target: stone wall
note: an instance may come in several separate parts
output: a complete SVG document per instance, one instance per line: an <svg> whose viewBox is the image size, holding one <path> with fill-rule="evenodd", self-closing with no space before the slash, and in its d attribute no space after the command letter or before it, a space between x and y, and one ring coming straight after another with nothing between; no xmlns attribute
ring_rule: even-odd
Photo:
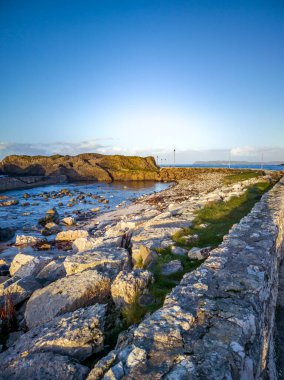
<svg viewBox="0 0 284 380"><path fill-rule="evenodd" d="M24 188L29 188L37 186L49 185L54 184L60 183L66 180L66 177L61 175L62 176L37 176L15 177L0 177L0 192L10 190Z"/></svg>
<svg viewBox="0 0 284 380"><path fill-rule="evenodd" d="M284 178L271 191L264 195L262 199L240 223L233 227L220 246L211 252L210 256L196 271L186 274L179 285L175 287L167 297L163 307L120 337L116 349L99 361L89 375L88 379L108 378L121 379L189 379L239 379L243 380L264 379L276 379L273 340L275 308L278 289L278 271L283 252L284 216Z"/></svg>

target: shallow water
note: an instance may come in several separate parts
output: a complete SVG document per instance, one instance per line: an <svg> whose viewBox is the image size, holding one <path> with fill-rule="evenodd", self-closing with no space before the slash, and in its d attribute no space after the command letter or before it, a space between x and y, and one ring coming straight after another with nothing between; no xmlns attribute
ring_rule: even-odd
<svg viewBox="0 0 284 380"><path fill-rule="evenodd" d="M2 196L8 196L19 201L18 205L4 207L0 207L0 227L12 227L16 229L18 233L24 232L26 234L36 234L38 230L37 226L38 220L44 216L47 210L55 206L61 218L71 216L78 218L77 212L81 211L81 217L86 212L90 211L90 209L100 207L102 212L115 209L120 203L127 204L132 200L141 196L166 189L170 184L148 181L133 182L99 183L70 183L37 187L30 189L24 189L7 191L0 194ZM66 195L59 198L51 198L63 189L68 189L72 194L72 196ZM67 206L71 198L75 198L79 195L84 195L85 199L79 200L71 207ZM108 200L109 204L101 204L98 199L93 199L92 195L102 197ZM26 193L31 196L27 199L22 196ZM44 199L44 195L48 195L48 200ZM61 206L57 205L60 203L64 204Z"/></svg>

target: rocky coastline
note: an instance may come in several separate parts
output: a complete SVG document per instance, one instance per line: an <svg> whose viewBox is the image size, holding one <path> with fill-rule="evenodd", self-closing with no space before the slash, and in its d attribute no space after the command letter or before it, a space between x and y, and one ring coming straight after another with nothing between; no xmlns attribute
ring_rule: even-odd
<svg viewBox="0 0 284 380"><path fill-rule="evenodd" d="M274 180L273 176L262 176L227 184L223 183L228 172L204 170L197 173L187 172L190 179L177 180L176 184L163 192L142 197L126 207L94 216L89 220L59 220L56 210L51 210L40 221L45 228L53 228L54 238L64 250L39 250L41 242L30 236L17 236L14 243L21 250L10 262L2 260L0 270L9 277L0 285L0 309L2 334L0 360L0 379L108 379L148 378L153 379L202 379L233 378L258 379L274 369L270 356L272 349L273 315L277 293L277 272L281 257L283 237L284 189L283 182L275 185L240 223L232 228L219 247L199 247L197 235L185 236L193 248L183 248L173 241L173 235L192 226L198 211L215 202L226 202L244 195L249 187L265 182L271 184ZM159 276L164 280L170 277L174 287L160 306L151 290L157 282L157 262L161 262ZM142 308L148 312L138 318L132 312ZM55 227L65 224L67 228L59 233ZM169 248L169 260L161 260ZM187 264L192 265L192 270L187 273ZM181 282L175 280L181 276Z"/></svg>

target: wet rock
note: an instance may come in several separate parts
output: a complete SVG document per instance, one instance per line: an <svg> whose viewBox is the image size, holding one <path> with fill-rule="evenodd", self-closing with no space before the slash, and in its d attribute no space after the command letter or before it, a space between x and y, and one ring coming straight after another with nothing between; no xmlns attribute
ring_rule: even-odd
<svg viewBox="0 0 284 380"><path fill-rule="evenodd" d="M89 211L96 213L100 211L102 209L99 207L95 207L97 208L93 208Z"/></svg>
<svg viewBox="0 0 284 380"><path fill-rule="evenodd" d="M87 238L89 235L88 231L84 230L69 230L67 231L63 231L57 234L56 239L58 241L74 241L79 238Z"/></svg>
<svg viewBox="0 0 284 380"><path fill-rule="evenodd" d="M4 303L5 305L7 294L10 297L14 306L24 301L30 297L36 290L41 288L40 284L33 276L29 276L21 278L15 277L11 278L0 284L0 304L3 308Z"/></svg>
<svg viewBox="0 0 284 380"><path fill-rule="evenodd" d="M141 267L145 268L146 267L153 262L157 258L157 254L149 249L147 246L138 244L134 244L132 248L132 262L135 268L136 267Z"/></svg>
<svg viewBox="0 0 284 380"><path fill-rule="evenodd" d="M111 279L108 273L100 273L95 270L86 270L86 271L62 278L33 293L26 306L25 317L27 325L30 329L42 324L61 314L78 309L78 308L99 302L100 303L106 302L110 296Z"/></svg>
<svg viewBox="0 0 284 380"><path fill-rule="evenodd" d="M138 298L148 286L152 283L154 279L152 273L148 271L144 271L140 269L137 269L129 273L125 271L121 271L116 278L111 287L111 294L114 302L119 309L125 306L130 305L137 302Z"/></svg>
<svg viewBox="0 0 284 380"><path fill-rule="evenodd" d="M76 223L76 219L72 217L66 217L62 219L62 223L69 226L74 225Z"/></svg>
<svg viewBox="0 0 284 380"><path fill-rule="evenodd" d="M96 304L85 308L81 308L73 312L70 312L55 318L41 326L35 328L24 334L20 335L13 346L0 355L0 362L5 365L19 357L25 352L44 352L50 351L56 354L67 355L78 360L82 361L93 354L102 350L104 346L104 329L106 309L105 305Z"/></svg>
<svg viewBox="0 0 284 380"><path fill-rule="evenodd" d="M42 235L47 236L58 233L61 229L58 224L57 224L53 222L49 222L45 225L44 229L41 232Z"/></svg>
<svg viewBox="0 0 284 380"><path fill-rule="evenodd" d="M6 207L15 205L19 204L19 201L15 199L10 199L6 200L0 200L0 207Z"/></svg>
<svg viewBox="0 0 284 380"><path fill-rule="evenodd" d="M9 240L14 236L15 232L16 231L12 228L1 228L0 226L0 242L4 242Z"/></svg>
<svg viewBox="0 0 284 380"><path fill-rule="evenodd" d="M211 247L207 247L203 248L193 247L188 253L188 258L191 260L201 260L205 259L209 256L210 252L212 249Z"/></svg>
<svg viewBox="0 0 284 380"><path fill-rule="evenodd" d="M36 236L21 235L17 235L16 238L15 245L20 246L34 246L37 244L44 242L45 241L41 238L35 237Z"/></svg>
<svg viewBox="0 0 284 380"><path fill-rule="evenodd" d="M24 193L23 196L23 198L27 199L30 198L30 194L26 193Z"/></svg>
<svg viewBox="0 0 284 380"><path fill-rule="evenodd" d="M108 250L96 250L84 252L73 255L66 258L64 262L64 266L67 274L68 275L84 271L85 269L92 268L103 265L114 270L118 273L122 269L130 267L129 256L127 250L119 248Z"/></svg>
<svg viewBox="0 0 284 380"><path fill-rule="evenodd" d="M39 224L45 226L47 223L52 222L58 224L59 224L60 220L59 215L56 209L57 208L53 208L49 210L46 213L45 217L44 217L39 220Z"/></svg>
<svg viewBox="0 0 284 380"><path fill-rule="evenodd" d="M183 268L181 263L180 260L173 260L168 263L162 265L161 269L161 273L164 275L169 275L177 273L183 271Z"/></svg>
<svg viewBox="0 0 284 380"><path fill-rule="evenodd" d="M14 258L11 264L10 268L10 272L11 276L23 277L28 276L36 276L42 269L45 266L51 261L52 261L52 257L48 256L35 256L19 253Z"/></svg>
<svg viewBox="0 0 284 380"><path fill-rule="evenodd" d="M84 380L90 371L89 368L78 363L78 361L67 356L58 355L51 352L42 353L38 352L37 353L33 353L20 357L18 357L12 361L7 365L0 364L0 371L1 369L0 379L18 380L22 379L37 380L72 380L70 379L79 380Z"/></svg>

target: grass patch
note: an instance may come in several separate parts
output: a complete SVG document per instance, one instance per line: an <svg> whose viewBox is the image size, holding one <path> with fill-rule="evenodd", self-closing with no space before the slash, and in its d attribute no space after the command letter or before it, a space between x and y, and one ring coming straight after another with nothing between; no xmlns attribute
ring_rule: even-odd
<svg viewBox="0 0 284 380"><path fill-rule="evenodd" d="M252 178L256 178L262 176L266 175L265 174L263 171L259 170L248 170L250 171L246 171L238 172L234 174L226 175L228 176L224 177L223 182L225 184L232 184L243 181L248 180Z"/></svg>
<svg viewBox="0 0 284 380"><path fill-rule="evenodd" d="M229 200L225 202L224 201L214 202L198 211L193 222L193 227L181 230L173 236L173 240L180 246L190 249L194 246L203 247L209 246L214 247L218 246L222 241L224 235L228 233L233 224L239 223L242 218L247 215L256 202L260 200L261 196L273 186L267 182L261 182L248 187L245 193L238 197L233 197ZM185 242L184 237L188 235L194 235L196 234L200 237L196 243L189 243ZM205 224L205 228L200 227Z"/></svg>

